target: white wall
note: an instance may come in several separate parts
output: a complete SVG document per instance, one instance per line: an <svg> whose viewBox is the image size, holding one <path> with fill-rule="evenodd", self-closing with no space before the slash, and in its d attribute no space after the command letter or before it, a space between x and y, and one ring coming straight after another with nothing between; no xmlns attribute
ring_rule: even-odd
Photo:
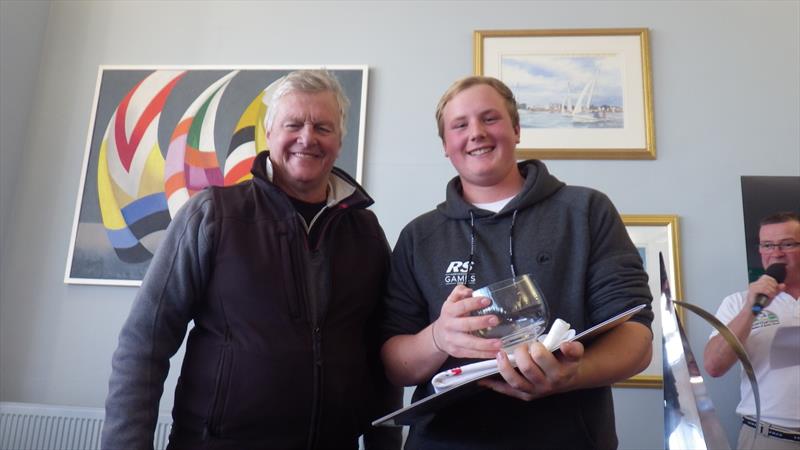
<svg viewBox="0 0 800 450"><path fill-rule="evenodd" d="M12 169L3 168L2 190L13 186L13 210L3 218L2 285L0 289L0 400L90 406L102 406L117 334L136 291L132 288L63 285L62 280L98 64L369 64L370 78L364 185L377 201L375 209L392 243L409 220L442 200L445 181L454 175L437 139L433 113L438 97L455 78L472 73L472 31L478 29L515 29L645 27L650 28L658 160L652 161L548 161L551 171L569 183L595 187L607 193L624 214L679 214L685 299L713 311L723 296L747 285L739 176L744 175L800 175L800 2L659 2L655 1L539 2L251 2L52 2L47 23L35 96L26 93L19 105L32 104L27 139L17 138L12 149L5 148L7 128L18 126L3 113L3 154L11 153ZM621 443L624 448L662 448L662 398L660 390L616 389L615 395ZM734 413L737 375L709 382L719 413L733 440L738 427ZM35 28L44 16L4 5L2 66L28 58L6 50L7 29L14 20L31 20ZM687 329L698 359L710 328L690 316ZM3 82L3 103L17 87ZM38 31L28 31L27 39L39 39ZM35 43L24 51L37 52ZM169 409L171 397L161 407Z"/></svg>
<svg viewBox="0 0 800 450"><path fill-rule="evenodd" d="M0 57L2 61L0 68L0 212L0 269L4 263L5 247L8 240L7 232L14 207L18 184L17 169L22 161L29 128L28 124L38 77L41 51L45 35L50 1L32 2L13 1L0 1ZM4 284L5 271L0 271L0 285Z"/></svg>

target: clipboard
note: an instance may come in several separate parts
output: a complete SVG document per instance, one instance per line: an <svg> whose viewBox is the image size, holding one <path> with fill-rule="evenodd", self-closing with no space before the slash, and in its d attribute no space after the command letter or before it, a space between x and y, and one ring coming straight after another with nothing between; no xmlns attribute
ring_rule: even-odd
<svg viewBox="0 0 800 450"><path fill-rule="evenodd" d="M499 373L499 368L479 378L466 381L447 390L435 393L373 421L372 426L395 426L412 425L421 419L429 416L439 409L455 401L469 396L483 389L476 381ZM577 341L586 343L596 336L605 332L628 320L635 314L648 305L642 304L614 316L576 335L565 342ZM560 350L556 349L554 353Z"/></svg>

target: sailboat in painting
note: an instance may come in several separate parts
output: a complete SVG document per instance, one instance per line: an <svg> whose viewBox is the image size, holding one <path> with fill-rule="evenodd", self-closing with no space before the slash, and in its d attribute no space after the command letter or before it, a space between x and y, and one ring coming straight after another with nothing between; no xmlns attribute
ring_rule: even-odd
<svg viewBox="0 0 800 450"><path fill-rule="evenodd" d="M560 111L563 116L571 116L573 111L574 107L572 103L572 96L570 83L568 81L567 86L567 92L562 102L561 106Z"/></svg>
<svg viewBox="0 0 800 450"><path fill-rule="evenodd" d="M572 112L572 118L573 122L580 122L587 123L596 122L602 120L601 116L591 110L591 104L596 82L596 78L593 78L587 82L579 96Z"/></svg>

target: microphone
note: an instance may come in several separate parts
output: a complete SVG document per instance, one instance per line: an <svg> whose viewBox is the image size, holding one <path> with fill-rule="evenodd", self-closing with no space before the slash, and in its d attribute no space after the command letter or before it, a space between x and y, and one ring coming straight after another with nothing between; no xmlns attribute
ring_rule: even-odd
<svg viewBox="0 0 800 450"><path fill-rule="evenodd" d="M775 279L778 283L782 283L785 279L786 275L786 264L782 263L775 263L766 268L765 274ZM763 309L769 300L767 296L763 294L758 294L752 307L752 311L753 315L758 315Z"/></svg>

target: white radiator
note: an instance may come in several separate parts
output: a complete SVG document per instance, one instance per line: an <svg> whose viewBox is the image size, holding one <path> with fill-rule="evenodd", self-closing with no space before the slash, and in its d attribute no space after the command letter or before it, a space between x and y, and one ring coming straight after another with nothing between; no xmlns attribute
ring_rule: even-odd
<svg viewBox="0 0 800 450"><path fill-rule="evenodd" d="M100 439L104 416L104 410L100 408L75 407L6 402L0 402L0 450L98 450L100 446ZM154 450L164 450L166 446L172 421L170 414L161 414L158 419L154 441Z"/></svg>

